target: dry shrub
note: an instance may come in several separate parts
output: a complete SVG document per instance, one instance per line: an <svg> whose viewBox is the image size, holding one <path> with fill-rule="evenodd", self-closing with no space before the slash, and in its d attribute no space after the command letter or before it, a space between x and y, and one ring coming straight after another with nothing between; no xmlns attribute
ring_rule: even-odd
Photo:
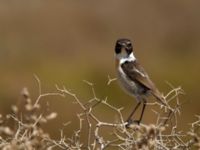
<svg viewBox="0 0 200 150"><path fill-rule="evenodd" d="M9 114L4 117L0 114L0 149L6 150L15 149L25 149L29 150L36 149L91 149L95 150L108 149L120 149L124 150L135 149L150 150L148 149L165 150L169 150L174 149L178 150L189 149L200 149L200 135L199 131L200 121L200 116L197 116L197 121L191 124L191 127L187 133L183 133L177 130L177 117L180 112L180 108L179 95L183 93L182 89L180 87L176 88L172 87L172 89L165 97L165 102L168 106L164 106L156 102L154 103L148 103L148 105L158 105L160 108L160 112L154 112L157 116L157 121L153 124L148 125L146 124L142 124L138 125L134 123L127 128L127 122L125 122L121 112L122 112L123 108L117 108L107 102L107 99L102 100L96 97L95 90L92 83L84 81L90 87L94 97L84 104L75 94L63 87L56 86L57 92L55 93L42 93L39 79L36 77L39 87L39 95L37 99L33 101L30 97L27 88L22 89L23 103L17 106L12 106L12 114ZM48 121L57 117L57 112L52 112L45 115L40 112L41 107L40 102L40 98L48 96L52 96L54 95L65 97L66 95L72 96L77 104L77 106L81 108L82 112L77 115L80 124L78 129L74 131L73 137L66 137L62 131L60 139L52 139L48 133L45 133L40 124L48 123ZM94 111L99 105L103 105L116 113L118 117L116 122L106 122L99 119ZM116 79L108 78L108 85ZM87 137L86 142L81 140L84 132L84 137ZM112 135L111 138L107 138L107 134ZM87 125L87 127L83 127L83 123ZM104 129L110 132L104 133ZM171 106L173 101L176 105Z"/></svg>

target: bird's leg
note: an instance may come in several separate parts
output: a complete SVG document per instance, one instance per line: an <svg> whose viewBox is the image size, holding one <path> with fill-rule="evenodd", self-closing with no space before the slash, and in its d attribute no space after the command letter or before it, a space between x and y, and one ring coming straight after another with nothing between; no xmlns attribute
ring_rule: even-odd
<svg viewBox="0 0 200 150"><path fill-rule="evenodd" d="M143 117L144 112L146 105L146 101L144 101L143 104L141 115L139 120L138 121L138 125L140 123Z"/></svg>
<svg viewBox="0 0 200 150"><path fill-rule="evenodd" d="M127 120L128 124L132 123L132 120L131 119L135 112L137 110L141 103L141 101L137 103L137 104L129 116Z"/></svg>
<svg viewBox="0 0 200 150"><path fill-rule="evenodd" d="M134 120L132 121L131 119L133 115L141 103L141 101L139 102L138 103L130 115L127 120L128 124L126 127L130 127L128 126L133 123L133 122L138 124L139 125L143 117L144 111L146 107L146 99L143 99L142 103L143 103L142 111L140 116L139 120Z"/></svg>

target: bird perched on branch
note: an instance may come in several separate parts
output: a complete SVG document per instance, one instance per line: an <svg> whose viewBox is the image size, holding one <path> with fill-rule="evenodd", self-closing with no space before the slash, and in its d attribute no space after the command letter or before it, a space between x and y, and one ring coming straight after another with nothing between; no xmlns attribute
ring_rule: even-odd
<svg viewBox="0 0 200 150"><path fill-rule="evenodd" d="M121 86L129 95L134 96L138 103L137 104L129 116L127 120L128 124L130 124L133 122L140 123L142 119L146 104L147 98L147 96L152 95L155 97L158 102L165 106L164 99L162 95L151 80L148 75L144 70L142 66L140 65L138 61L134 55L133 48L131 41L128 39L118 39L116 43L115 49L116 65L117 75ZM132 117L137 109L140 105L141 103L143 104L142 111L139 120L132 120Z"/></svg>

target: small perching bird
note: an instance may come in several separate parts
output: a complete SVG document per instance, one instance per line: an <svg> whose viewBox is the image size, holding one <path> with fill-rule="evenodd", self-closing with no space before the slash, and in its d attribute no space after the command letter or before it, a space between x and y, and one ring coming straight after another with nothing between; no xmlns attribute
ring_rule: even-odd
<svg viewBox="0 0 200 150"><path fill-rule="evenodd" d="M138 62L138 61L135 57L133 51L133 47L131 41L128 39L120 39L116 41L115 52L116 62L117 76L119 81L122 88L130 95L135 97L138 103L137 104L129 116L127 120L128 124L132 123L133 121L139 124L141 122L145 108L146 104L146 97L149 95L153 95L158 101L160 103L165 106L164 99L162 95L156 87L142 67ZM143 102L143 106L141 114L139 120L133 120L132 122L132 117L137 109L140 105Z"/></svg>

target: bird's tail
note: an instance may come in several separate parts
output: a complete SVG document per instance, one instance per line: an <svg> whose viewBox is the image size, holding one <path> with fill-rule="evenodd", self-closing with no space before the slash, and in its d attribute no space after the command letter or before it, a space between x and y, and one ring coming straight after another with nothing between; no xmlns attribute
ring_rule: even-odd
<svg viewBox="0 0 200 150"><path fill-rule="evenodd" d="M158 102L166 107L167 107L168 111L168 115L164 121L163 119L162 125L166 125L169 120L170 119L172 115L174 110L168 105L164 98L164 96L162 96L162 95L158 90L155 92L151 92L151 94L155 97Z"/></svg>
<svg viewBox="0 0 200 150"><path fill-rule="evenodd" d="M158 91L154 92L151 92L151 93L156 99L159 103L167 107L167 103L166 103L164 98L160 92Z"/></svg>

